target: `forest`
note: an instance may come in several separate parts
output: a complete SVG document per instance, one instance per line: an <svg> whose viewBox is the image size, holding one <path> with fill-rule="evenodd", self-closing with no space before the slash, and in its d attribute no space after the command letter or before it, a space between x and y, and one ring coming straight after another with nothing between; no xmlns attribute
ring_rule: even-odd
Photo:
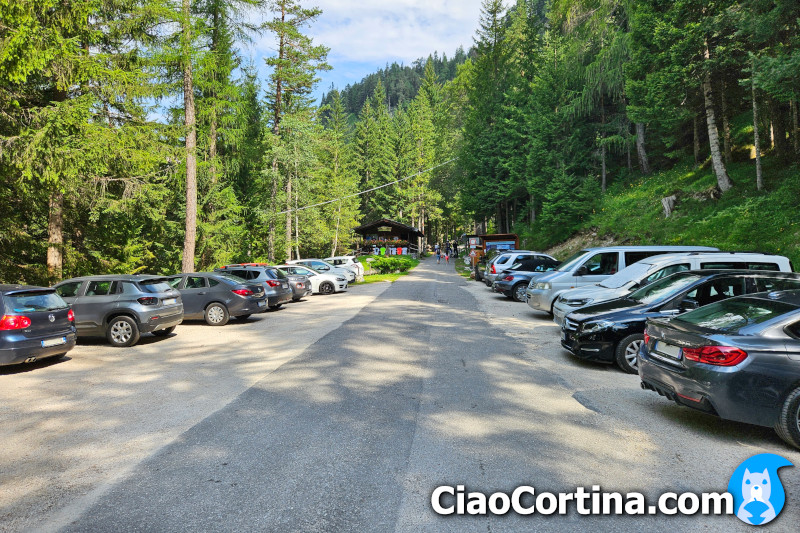
<svg viewBox="0 0 800 533"><path fill-rule="evenodd" d="M781 233L783 242L796 242L796 195L800 192L798 112L800 85L800 4L794 0L545 0L484 0L474 42L451 57L432 55L407 67L396 63L341 90L332 87L318 104L312 97L330 50L308 36L321 10L298 0L0 0L0 214L0 281L46 283L81 274L196 271L238 261L274 261L347 252L353 246L353 227L384 216L421 228L430 242L464 233L515 231L542 249L590 227L635 243L722 239L728 248L784 252L771 235ZM244 45L267 37L274 45L264 80L242 54ZM354 195L401 179L397 184Z"/></svg>

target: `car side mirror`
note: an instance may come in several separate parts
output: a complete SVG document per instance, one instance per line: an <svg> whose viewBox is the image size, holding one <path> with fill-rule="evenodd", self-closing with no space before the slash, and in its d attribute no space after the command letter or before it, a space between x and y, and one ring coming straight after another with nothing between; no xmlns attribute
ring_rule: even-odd
<svg viewBox="0 0 800 533"><path fill-rule="evenodd" d="M684 312L696 309L700 307L700 305L698 301L694 299L687 298L682 301L680 305L680 311Z"/></svg>
<svg viewBox="0 0 800 533"><path fill-rule="evenodd" d="M575 277L583 276L588 274L588 268L584 265L579 268L575 273Z"/></svg>

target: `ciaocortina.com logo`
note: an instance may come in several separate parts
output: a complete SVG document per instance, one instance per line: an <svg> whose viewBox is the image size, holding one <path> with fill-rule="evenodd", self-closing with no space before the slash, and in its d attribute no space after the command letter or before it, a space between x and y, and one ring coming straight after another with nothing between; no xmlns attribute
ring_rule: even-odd
<svg viewBox="0 0 800 533"><path fill-rule="evenodd" d="M794 465L786 459L774 454L760 454L751 457L740 464L731 477L728 487L728 491L733 497L736 516L745 523L753 525L764 525L775 519L783 509L786 497L784 489L778 474L778 469Z"/></svg>

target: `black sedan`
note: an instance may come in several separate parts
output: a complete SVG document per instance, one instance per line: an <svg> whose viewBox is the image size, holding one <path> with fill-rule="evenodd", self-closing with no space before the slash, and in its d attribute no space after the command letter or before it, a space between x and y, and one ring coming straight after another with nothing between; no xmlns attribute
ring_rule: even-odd
<svg viewBox="0 0 800 533"><path fill-rule="evenodd" d="M648 321L638 366L643 388L655 391L680 404L726 419L774 428L787 443L800 448L800 290L763 293L728 299L670 319L658 319Z"/></svg>
<svg viewBox="0 0 800 533"><path fill-rule="evenodd" d="M516 263L499 275L493 285L494 290L518 302L523 302L526 298L526 294L525 290L533 276L533 275L554 270L559 263L558 261L550 260L545 258L526 260Z"/></svg>
<svg viewBox="0 0 800 533"><path fill-rule="evenodd" d="M562 328L561 345L576 356L585 359L611 363L615 362L627 373L636 373L637 355L644 339L644 329L648 318L668 317L735 296L777 289L800 288L800 275L790 273L722 270L682 271L646 286L624 297L584 307L566 315Z"/></svg>
<svg viewBox="0 0 800 533"><path fill-rule="evenodd" d="M76 331L74 325L74 315L68 304L56 293L55 289L22 285L0 285L0 311L3 315L0 319L0 365L33 362L40 359L61 357L73 348L76 342Z"/></svg>
<svg viewBox="0 0 800 533"><path fill-rule="evenodd" d="M180 291L184 309L184 317L190 319L204 319L208 325L221 326L227 324L231 317L243 320L255 313L260 313L267 310L267 300L263 287L256 283L249 284L245 280L233 275L222 273L189 273L170 277L170 284Z"/></svg>

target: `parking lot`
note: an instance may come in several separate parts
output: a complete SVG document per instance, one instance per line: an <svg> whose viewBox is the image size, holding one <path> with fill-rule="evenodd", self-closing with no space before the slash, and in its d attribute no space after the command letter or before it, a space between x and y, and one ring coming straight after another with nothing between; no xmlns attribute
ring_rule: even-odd
<svg viewBox="0 0 800 533"><path fill-rule="evenodd" d="M429 259L400 281L352 287L347 293L317 298L218 329L191 322L166 339L146 337L133 349L112 349L102 341L82 342L61 362L2 371L0 431L4 445L0 466L0 526L3 530L224 531L536 531L746 530L734 517L594 517L568 516L439 517L430 510L430 491L442 484L466 484L470 490L510 490L522 484L553 492L597 484L610 491L639 491L654 499L664 491L724 491L735 466L755 453L777 453L797 464L800 454L783 443L770 429L729 422L683 408L639 387L639 379L614 367L578 361L561 348L557 326L547 317L457 275L452 267ZM793 531L799 519L800 474L792 467L781 471L788 503L772 531Z"/></svg>

